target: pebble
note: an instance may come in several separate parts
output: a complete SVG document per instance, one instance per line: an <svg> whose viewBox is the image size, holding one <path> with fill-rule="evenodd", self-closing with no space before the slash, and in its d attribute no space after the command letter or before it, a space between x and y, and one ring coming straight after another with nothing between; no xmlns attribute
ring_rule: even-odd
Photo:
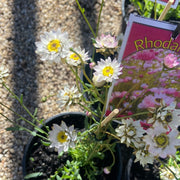
<svg viewBox="0 0 180 180"><path fill-rule="evenodd" d="M38 108L38 112L37 117L40 119L46 119L52 116L67 110L60 109L57 103L57 97L55 96L50 97L47 101L41 102L41 98L55 93L62 88L64 84L75 85L75 78L67 67L63 64L50 64L40 61L38 57L35 54L35 47L34 42L38 40L40 35L44 32L59 28L68 32L71 39L91 54L92 47L91 42L92 35L89 30L76 6L75 0L36 0L38 1L28 0L24 4L24 0L1 0L0 5L0 57L1 65L6 66L9 70L10 74L6 82L7 84L18 96L23 92L24 98L24 103L31 112L34 112L35 108ZM28 133L18 132L12 132L6 131L4 130L12 124L0 116L0 180L23 180L22 171L22 162L23 152L30 136ZM105 1L99 31L100 33L111 32L116 35L120 34L122 17L120 13L121 9L121 0L116 0L114 1ZM85 9L90 23L94 26L97 21L100 0L95 1L83 0L78 0ZM18 113L30 119L25 112L10 96L7 91L0 85L0 101L13 108ZM0 112L2 112L9 118L16 121L18 118L5 108L0 107ZM70 111L82 111L76 106L68 110ZM24 123L20 123L26 127L33 128Z"/></svg>

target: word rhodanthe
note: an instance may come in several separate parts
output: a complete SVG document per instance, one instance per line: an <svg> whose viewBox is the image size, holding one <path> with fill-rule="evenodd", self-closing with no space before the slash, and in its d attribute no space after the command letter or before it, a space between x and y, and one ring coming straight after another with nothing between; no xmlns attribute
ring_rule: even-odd
<svg viewBox="0 0 180 180"><path fill-rule="evenodd" d="M164 41L159 39L155 40L151 40L146 37L143 38L145 39L138 39L134 41L134 44L137 51L143 50L145 49L160 48L167 50L165 49L167 49L180 53L180 44L178 42L174 42L174 41L171 37L170 40L166 40Z"/></svg>

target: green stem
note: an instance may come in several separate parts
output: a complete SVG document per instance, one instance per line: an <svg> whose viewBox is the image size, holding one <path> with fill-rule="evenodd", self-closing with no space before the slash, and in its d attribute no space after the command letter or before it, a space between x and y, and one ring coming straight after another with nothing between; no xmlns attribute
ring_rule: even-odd
<svg viewBox="0 0 180 180"><path fill-rule="evenodd" d="M90 84L91 84L93 90L94 90L98 97L98 100L103 104L104 103L102 99L101 100L100 95L97 89L91 80L90 80L85 71L84 63L81 56L75 51L71 48L70 47L70 51L71 51L76 54L79 58L82 64L83 72L83 74L89 83ZM70 67L70 68L73 73L76 77L76 79L78 79L82 84L85 89L88 89L84 83L80 78L75 72L71 66Z"/></svg>
<svg viewBox="0 0 180 180"><path fill-rule="evenodd" d="M74 70L72 67L73 66L69 66L71 70L76 77L76 82L78 81L84 86L82 87L86 90L90 90L89 89L85 84ZM100 95L98 99L102 104L104 102L100 99ZM94 85L94 89L96 93L97 95L98 91L96 89ZM81 92L80 90L79 92ZM86 73L85 72L85 74L86 74ZM87 78L87 75L86 76ZM97 91L97 92L96 92L96 91Z"/></svg>
<svg viewBox="0 0 180 180"><path fill-rule="evenodd" d="M79 105L89 112L90 112L97 117L99 116L93 111L89 108L80 103L77 104Z"/></svg>
<svg viewBox="0 0 180 180"><path fill-rule="evenodd" d="M102 0L101 5L101 7L99 13L98 20L96 28L96 37L97 37L99 29L99 25L101 16L102 10L104 4L104 0Z"/></svg>
<svg viewBox="0 0 180 180"><path fill-rule="evenodd" d="M113 161L110 167L112 168L114 166L115 162L115 156L113 152L109 146L107 144L106 146L107 148L110 152L112 156L113 160Z"/></svg>
<svg viewBox="0 0 180 180"><path fill-rule="evenodd" d="M97 89L93 83L89 78L86 73L84 67L83 70L83 74L87 80L91 85L93 90L94 90L96 95L97 95L98 100L103 104L104 104L104 101L102 100L100 95Z"/></svg>
<svg viewBox="0 0 180 180"><path fill-rule="evenodd" d="M108 89L109 89L107 84L106 83L105 96L105 102L104 100L103 110L101 116L100 123L102 121L105 113L107 102L107 97L108 99L107 95L108 97L107 93L108 95ZM112 85L112 84L111 83L111 85Z"/></svg>
<svg viewBox="0 0 180 180"><path fill-rule="evenodd" d="M17 123L10 119L6 116L4 114L0 113L0 115L1 115L7 119L8 121L17 126L20 128L22 128L22 130L24 130L31 134L32 134L33 131L30 130L18 124ZM35 135L41 138L49 141L50 140L45 137L39 134L37 134Z"/></svg>
<svg viewBox="0 0 180 180"><path fill-rule="evenodd" d="M18 101L25 111L29 114L32 119L36 121L37 120L36 117L34 117L28 109L23 103L21 99L13 92L4 84L6 83L2 83L3 85L14 98Z"/></svg>
<svg viewBox="0 0 180 180"><path fill-rule="evenodd" d="M97 151L96 150L98 145L97 142L94 148L93 146L93 148L89 155L87 160L86 161L88 164L89 162L90 160L91 162L91 157L93 157L93 154L99 152Z"/></svg>
<svg viewBox="0 0 180 180"><path fill-rule="evenodd" d="M120 117L116 117L116 119L122 119L136 116L149 114L149 112L142 112L134 114L128 116Z"/></svg>
<svg viewBox="0 0 180 180"><path fill-rule="evenodd" d="M0 105L4 106L6 108L12 112L23 120L29 124L34 127L36 127L38 126L36 125L22 116L21 115L17 113L13 110L7 106L0 102ZM44 131L42 130L43 133L47 135L49 135ZM37 128L37 129L38 129L39 128Z"/></svg>
<svg viewBox="0 0 180 180"><path fill-rule="evenodd" d="M32 131L18 124L12 120L8 118L8 117L1 113L0 114L1 115L5 118L10 122L23 130L27 131L28 133L32 133Z"/></svg>
<svg viewBox="0 0 180 180"><path fill-rule="evenodd" d="M49 139L39 134L37 134L35 135L41 138L47 140L45 141L49 141Z"/></svg>
<svg viewBox="0 0 180 180"><path fill-rule="evenodd" d="M113 137L114 138L119 140L121 144L121 138L113 134L108 132L107 130L105 133Z"/></svg>
<svg viewBox="0 0 180 180"><path fill-rule="evenodd" d="M83 17L85 20L88 26L94 37L96 37L96 33L95 35L93 28L92 30L92 27L89 22L84 12L85 11L84 8L82 8L78 0L76 0L76 2L80 11L83 16Z"/></svg>

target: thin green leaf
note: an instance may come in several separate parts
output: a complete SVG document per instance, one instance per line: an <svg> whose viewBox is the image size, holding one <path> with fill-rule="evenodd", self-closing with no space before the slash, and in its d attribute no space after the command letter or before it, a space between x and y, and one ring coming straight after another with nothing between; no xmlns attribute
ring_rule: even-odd
<svg viewBox="0 0 180 180"><path fill-rule="evenodd" d="M144 8L144 7L142 3L141 2L137 2L137 4L139 8L141 11L142 13Z"/></svg>
<svg viewBox="0 0 180 180"><path fill-rule="evenodd" d="M17 121L24 120L22 118L18 118L16 119Z"/></svg>
<svg viewBox="0 0 180 180"><path fill-rule="evenodd" d="M23 104L23 93L22 95L21 93L20 97L19 101L20 99L20 104Z"/></svg>
<svg viewBox="0 0 180 180"><path fill-rule="evenodd" d="M39 122L41 124L43 124L44 120L45 119L40 119Z"/></svg>
<svg viewBox="0 0 180 180"><path fill-rule="evenodd" d="M50 142L46 142L41 140L42 144L45 146L49 146L50 144Z"/></svg>
<svg viewBox="0 0 180 180"><path fill-rule="evenodd" d="M86 86L92 88L92 85L91 84L85 83Z"/></svg>
<svg viewBox="0 0 180 180"><path fill-rule="evenodd" d="M38 109L36 107L33 115L35 117L37 115Z"/></svg>
<svg viewBox="0 0 180 180"><path fill-rule="evenodd" d="M38 177L43 175L43 173L41 172L35 172L37 173L32 173L25 176L24 179L28 179Z"/></svg>
<svg viewBox="0 0 180 180"><path fill-rule="evenodd" d="M17 131L24 130L24 128L17 126L12 126L5 129L8 131Z"/></svg>
<svg viewBox="0 0 180 180"><path fill-rule="evenodd" d="M37 127L34 128L34 129L43 134L46 134L41 128Z"/></svg>
<svg viewBox="0 0 180 180"><path fill-rule="evenodd" d="M58 180L62 180L60 176L58 175L56 175L56 179Z"/></svg>

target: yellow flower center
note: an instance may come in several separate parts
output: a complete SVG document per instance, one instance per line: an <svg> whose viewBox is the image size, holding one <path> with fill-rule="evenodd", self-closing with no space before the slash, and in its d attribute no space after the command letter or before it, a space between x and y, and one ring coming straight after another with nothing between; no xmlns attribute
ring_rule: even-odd
<svg viewBox="0 0 180 180"><path fill-rule="evenodd" d="M51 52L56 51L54 52L58 52L58 48L61 47L60 41L56 39L55 39L51 41L50 41L47 46L47 49Z"/></svg>
<svg viewBox="0 0 180 180"><path fill-rule="evenodd" d="M65 91L64 96L69 96L71 94L67 92L66 93Z"/></svg>
<svg viewBox="0 0 180 180"><path fill-rule="evenodd" d="M73 96L73 94L69 92L65 92L64 95L65 96L67 96L71 99Z"/></svg>
<svg viewBox="0 0 180 180"><path fill-rule="evenodd" d="M103 70L102 72L104 76L110 76L114 73L114 69L110 66L106 66Z"/></svg>
<svg viewBox="0 0 180 180"><path fill-rule="evenodd" d="M74 53L70 55L70 58L76 61L80 60L79 59L78 55Z"/></svg>
<svg viewBox="0 0 180 180"><path fill-rule="evenodd" d="M165 134L167 133L161 133L161 134L155 137L154 138L154 139L156 143L159 148L165 148L169 143L169 139L167 135Z"/></svg>
<svg viewBox="0 0 180 180"><path fill-rule="evenodd" d="M67 136L64 131L60 131L57 135L57 138L58 142L63 143L67 142Z"/></svg>

